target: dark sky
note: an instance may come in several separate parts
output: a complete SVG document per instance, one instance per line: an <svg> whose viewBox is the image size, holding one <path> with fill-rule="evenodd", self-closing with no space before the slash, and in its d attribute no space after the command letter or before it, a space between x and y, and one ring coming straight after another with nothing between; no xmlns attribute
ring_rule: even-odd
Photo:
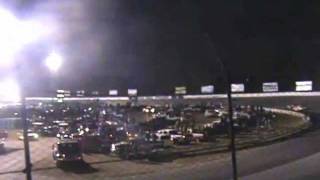
<svg viewBox="0 0 320 180"><path fill-rule="evenodd" d="M218 92L224 91L221 70L217 57L224 61L232 75L232 81L246 83L248 92L261 92L261 82L270 81L280 81L280 90L286 91L294 88L294 80L313 80L316 88L320 82L320 60L320 34L319 28L320 6L317 1L279 0L258 1L254 0L230 1L196 0L75 0L62 1L36 0L30 1L16 0L6 6L12 8L20 18L43 17L52 27L57 29L55 34L46 40L29 46L24 53L24 57L29 60L24 66L32 67L32 71L28 71L24 74L32 92L45 94L55 87L74 90L78 89L107 91L111 88L119 89L124 95L127 88L138 88L140 94L169 94L173 92L173 87L177 85L186 85L190 93L199 93L201 85L214 84ZM50 75L40 63L51 49L58 50L65 58L64 67L55 75Z"/></svg>

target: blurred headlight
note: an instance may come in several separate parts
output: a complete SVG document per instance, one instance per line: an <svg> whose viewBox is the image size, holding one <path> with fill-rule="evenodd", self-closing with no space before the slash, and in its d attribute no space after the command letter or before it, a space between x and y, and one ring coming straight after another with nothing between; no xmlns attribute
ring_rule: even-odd
<svg viewBox="0 0 320 180"><path fill-rule="evenodd" d="M34 138L38 139L39 137L39 135L38 134L34 134Z"/></svg>
<svg viewBox="0 0 320 180"><path fill-rule="evenodd" d="M111 147L111 152L117 151L116 150L115 144L112 144Z"/></svg>

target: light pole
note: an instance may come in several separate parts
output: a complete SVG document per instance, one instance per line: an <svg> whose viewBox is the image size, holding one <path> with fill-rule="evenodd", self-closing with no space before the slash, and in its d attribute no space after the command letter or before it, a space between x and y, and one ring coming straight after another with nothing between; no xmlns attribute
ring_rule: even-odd
<svg viewBox="0 0 320 180"><path fill-rule="evenodd" d="M16 72L18 75L18 80L20 85L21 93L20 91L21 111L21 118L23 125L23 138L25 153L25 168L23 172L26 173L26 180L32 180L31 171L31 166L30 151L28 137L28 126L26 106L26 88L27 84L25 83L24 72L20 69L24 66L16 62L17 55L30 43L36 42L40 38L45 36L49 34L50 29L32 20L26 20L22 21L9 11L1 7L0 8L0 22L1 26L0 33L0 68L5 71L12 72ZM5 89L9 89L6 86ZM58 69L57 67L54 69ZM13 92L7 91L11 93Z"/></svg>
<svg viewBox="0 0 320 180"><path fill-rule="evenodd" d="M32 167L30 155L30 150L28 138L28 128L27 115L26 106L26 102L25 98L26 96L25 92L21 91L21 117L23 124L23 135L24 139L25 159L25 166L24 173L26 173L26 179L28 180L32 180L32 175L31 173Z"/></svg>
<svg viewBox="0 0 320 180"><path fill-rule="evenodd" d="M23 85L25 84L22 75L20 71L19 75L20 85L22 85L21 98L21 117L23 125L23 131L25 155L25 166L24 173L26 173L26 179L28 180L32 180L32 175L31 170L32 172L32 166L30 154L30 149L28 137L28 123L27 119L26 100L26 92L25 94L27 87ZM52 72L57 72L61 66L63 62L63 61L62 57L58 54L56 53L52 53L45 59L45 63L48 69Z"/></svg>
<svg viewBox="0 0 320 180"><path fill-rule="evenodd" d="M232 97L231 80L230 73L225 63L218 57L217 60L220 66L220 68L225 77L225 81L227 93L228 110L229 122L229 127L230 143L231 155L232 161L232 165L233 179L236 180L238 179L237 164L236 152L235 141L234 123L233 118L233 108ZM208 39L210 44L214 50L216 50L213 43L210 38L209 39L206 33L206 39Z"/></svg>

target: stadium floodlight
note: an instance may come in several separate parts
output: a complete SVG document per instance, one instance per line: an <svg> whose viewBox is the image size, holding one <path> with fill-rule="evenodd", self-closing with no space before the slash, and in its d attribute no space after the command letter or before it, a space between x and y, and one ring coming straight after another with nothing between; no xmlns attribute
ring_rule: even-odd
<svg viewBox="0 0 320 180"><path fill-rule="evenodd" d="M0 66L5 68L9 67L13 65L16 54L26 45L35 41L49 32L46 28L39 23L32 21L22 21L17 18L9 11L0 7L0 23L1 27L0 32L0 50L1 48L0 57Z"/></svg>
<svg viewBox="0 0 320 180"><path fill-rule="evenodd" d="M0 81L0 97L2 101L9 102L19 102L21 97L20 96L20 89L18 84L15 80L10 78L7 78Z"/></svg>
<svg viewBox="0 0 320 180"><path fill-rule="evenodd" d="M48 57L45 59L45 63L49 70L53 72L57 72L59 70L63 63L63 59L61 55L55 52L51 52L53 53L50 53Z"/></svg>

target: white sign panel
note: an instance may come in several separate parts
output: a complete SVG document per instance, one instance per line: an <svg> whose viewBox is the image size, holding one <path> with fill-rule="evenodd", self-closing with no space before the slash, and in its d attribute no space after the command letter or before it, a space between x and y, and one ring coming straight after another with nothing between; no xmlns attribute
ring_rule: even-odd
<svg viewBox="0 0 320 180"><path fill-rule="evenodd" d="M131 96L136 96L138 92L138 90L136 89L128 89L128 95Z"/></svg>
<svg viewBox="0 0 320 180"><path fill-rule="evenodd" d="M214 92L214 86L212 85L208 85L206 86L202 86L201 89L201 93L205 94L209 94Z"/></svg>
<svg viewBox="0 0 320 180"><path fill-rule="evenodd" d="M244 92L245 90L244 84L231 84L231 91L234 92Z"/></svg>
<svg viewBox="0 0 320 180"><path fill-rule="evenodd" d="M85 91L83 90L80 90L76 91L76 96L81 97L83 97L85 95Z"/></svg>
<svg viewBox="0 0 320 180"><path fill-rule="evenodd" d="M296 91L312 91L312 81L297 81L296 84Z"/></svg>
<svg viewBox="0 0 320 180"><path fill-rule="evenodd" d="M278 83L276 82L265 82L267 83L263 83L263 92L277 92L279 90L278 85Z"/></svg>
<svg viewBox="0 0 320 180"><path fill-rule="evenodd" d="M175 87L175 94L180 95L188 93L187 92L186 87L184 86L180 86L182 87Z"/></svg>
<svg viewBox="0 0 320 180"><path fill-rule="evenodd" d="M109 95L112 96L117 96L118 95L118 91L116 90L109 90Z"/></svg>
<svg viewBox="0 0 320 180"><path fill-rule="evenodd" d="M96 96L99 95L99 91L92 91L92 93L91 94Z"/></svg>

